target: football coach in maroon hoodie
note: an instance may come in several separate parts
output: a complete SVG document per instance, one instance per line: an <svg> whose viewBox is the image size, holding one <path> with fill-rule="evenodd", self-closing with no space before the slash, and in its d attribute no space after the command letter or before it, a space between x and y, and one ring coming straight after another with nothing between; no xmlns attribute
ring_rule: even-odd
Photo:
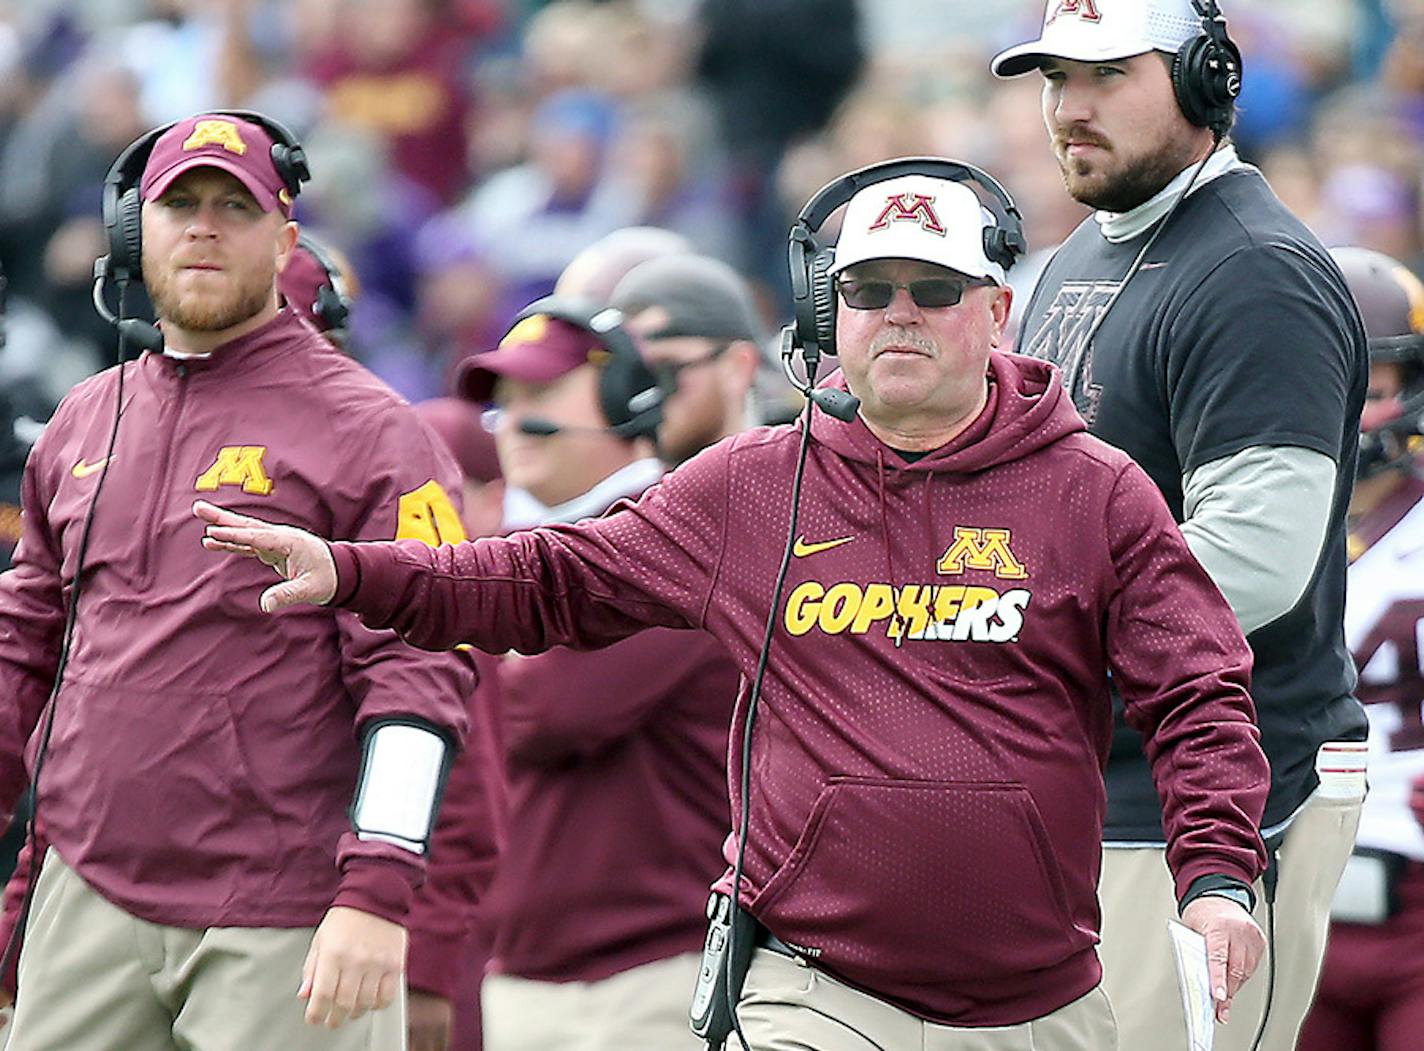
<svg viewBox="0 0 1424 1051"><path fill-rule="evenodd" d="M159 317L162 345L78 385L63 402L29 457L24 482L25 527L12 570L0 579L0 807L10 808L28 778L23 758L57 674L67 606L82 559L82 597L38 785L40 841L48 842L22 949L11 1051L156 1051L279 1048L301 1051L387 1051L404 1047L402 983L407 905L424 869L424 844L445 762L464 733L463 697L474 685L466 657L413 651L393 634L312 610L276 619L254 614L262 567L194 558L193 496L208 493L248 511L353 539L463 540L449 489L459 490L455 464L400 398L279 303L275 280L297 243L290 196L267 125L224 113L182 120L154 138L133 172L143 278ZM118 392L124 409L111 445Z"/></svg>
<svg viewBox="0 0 1424 1051"><path fill-rule="evenodd" d="M845 385L861 402L850 422L814 414L800 519L751 748L748 839L740 902L763 926L740 1001L740 1025L755 1049L878 1049L1110 1051L1117 1041L1096 952L1103 767L1111 734L1110 672L1148 744L1166 815L1171 865L1186 924L1206 934L1219 1012L1258 962L1265 940L1237 895L1265 866L1257 825L1269 780L1247 692L1249 653L1229 607L1186 547L1154 485L1126 456L1087 434L1050 365L997 352L1011 302L1002 268L985 257L983 230L994 221L964 184L913 174L866 186L848 204L837 254L837 344ZM209 548L256 555L288 578L265 592L264 609L326 602L429 648L467 640L490 650L602 645L651 625L705 629L722 640L751 680L790 516L791 484L803 422L733 436L682 465L638 501L599 520L444 548L332 542L201 504ZM733 756L733 813L740 812L739 764Z"/></svg>

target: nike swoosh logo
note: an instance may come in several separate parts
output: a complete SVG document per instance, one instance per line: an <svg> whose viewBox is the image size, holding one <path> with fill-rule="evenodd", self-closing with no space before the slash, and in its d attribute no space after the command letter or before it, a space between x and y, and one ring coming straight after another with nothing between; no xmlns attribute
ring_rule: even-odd
<svg viewBox="0 0 1424 1051"><path fill-rule="evenodd" d="M73 466L72 471L73 478L81 479L88 477L102 470L106 463L111 459L107 457L91 464L82 459Z"/></svg>
<svg viewBox="0 0 1424 1051"><path fill-rule="evenodd" d="M796 558L805 557L829 550L853 541L854 536L849 536L822 542L808 543L803 535L794 540L793 553Z"/></svg>

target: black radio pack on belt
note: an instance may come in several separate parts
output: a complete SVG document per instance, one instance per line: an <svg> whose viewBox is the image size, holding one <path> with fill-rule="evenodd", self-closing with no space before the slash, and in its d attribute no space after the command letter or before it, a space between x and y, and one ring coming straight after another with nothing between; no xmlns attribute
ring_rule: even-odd
<svg viewBox="0 0 1424 1051"><path fill-rule="evenodd" d="M714 892L707 905L709 925L696 987L689 1013L690 1024L694 1033L705 1040L710 1051L722 1048L734 1027L731 1005L739 996L755 944L756 921L751 914L733 904L729 896ZM736 958L728 960L728 954L733 951Z"/></svg>

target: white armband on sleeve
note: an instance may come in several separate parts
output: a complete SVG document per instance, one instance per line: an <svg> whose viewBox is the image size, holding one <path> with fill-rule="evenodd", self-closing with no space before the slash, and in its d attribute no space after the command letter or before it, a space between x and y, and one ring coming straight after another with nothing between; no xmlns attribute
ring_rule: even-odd
<svg viewBox="0 0 1424 1051"><path fill-rule="evenodd" d="M431 724L416 720L386 720L379 721L366 730L361 771L350 817L359 839L387 842L417 854L425 854L449 770L451 751L447 738Z"/></svg>

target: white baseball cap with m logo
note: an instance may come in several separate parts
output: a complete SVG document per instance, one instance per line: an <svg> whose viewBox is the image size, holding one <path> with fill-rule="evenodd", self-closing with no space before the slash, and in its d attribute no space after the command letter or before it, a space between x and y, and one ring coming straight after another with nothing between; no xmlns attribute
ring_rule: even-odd
<svg viewBox="0 0 1424 1051"><path fill-rule="evenodd" d="M1046 57L1085 62L1119 60L1155 50L1174 54L1185 42L1204 33L1202 19L1191 0L1048 0L1040 37L1001 52L992 60L991 69L998 76L1008 78L1038 69Z"/></svg>
<svg viewBox="0 0 1424 1051"><path fill-rule="evenodd" d="M1002 285L1005 281L1004 268L985 256L984 230L995 225L994 216L966 184L925 175L909 175L868 185L856 193L847 204L830 275L857 263L882 259L911 259L939 265L972 277L989 278Z"/></svg>

